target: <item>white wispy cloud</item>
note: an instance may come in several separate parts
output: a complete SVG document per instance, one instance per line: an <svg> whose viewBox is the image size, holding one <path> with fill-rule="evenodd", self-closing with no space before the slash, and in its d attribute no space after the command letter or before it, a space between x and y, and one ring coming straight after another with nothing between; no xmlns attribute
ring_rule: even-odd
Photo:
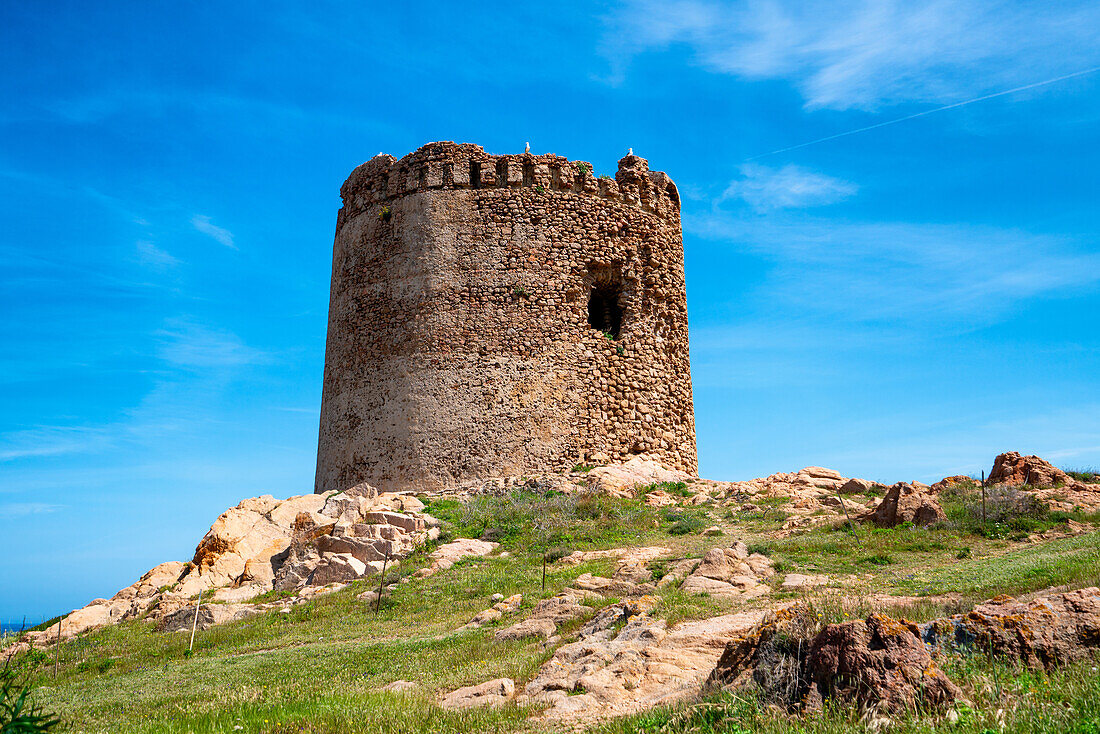
<svg viewBox="0 0 1100 734"><path fill-rule="evenodd" d="M101 427L44 425L21 430L10 431L0 435L0 461L11 461L33 457L41 457L80 452L86 452L103 449L110 444L109 432Z"/></svg>
<svg viewBox="0 0 1100 734"><path fill-rule="evenodd" d="M136 243L136 247L139 259L142 264L156 270L164 270L178 265L180 261L169 253L156 246L153 242L146 240L141 240Z"/></svg>
<svg viewBox="0 0 1100 734"><path fill-rule="evenodd" d="M10 520L25 517L32 515L53 512L63 508L65 505L43 503L39 502L16 502L14 503L0 503L0 520Z"/></svg>
<svg viewBox="0 0 1100 734"><path fill-rule="evenodd" d="M773 311L865 322L966 327L994 322L1031 298L1075 293L1077 289L1100 286L1100 253L1088 251L1067 238L1018 230L966 224L843 221L780 212L768 217L748 217L718 210L685 219L685 228L693 234L724 242L740 251L755 254L770 266L767 277L755 287L760 298L770 303Z"/></svg>
<svg viewBox="0 0 1100 734"><path fill-rule="evenodd" d="M741 178L733 180L719 198L718 203L731 199L741 199L757 211L762 213L780 209L812 207L834 203L853 196L859 189L856 184L791 164L778 168L748 163L740 167Z"/></svg>
<svg viewBox="0 0 1100 734"><path fill-rule="evenodd" d="M911 2L840 0L835 2L781 3L771 0L720 2L709 0L634 0L608 16L602 49L612 68L611 82L621 79L633 55L682 43L690 47L697 63L707 69L748 79L787 79L801 92L807 108L869 109L900 102L954 102L964 97L1095 66L1100 60L1100 47L1095 42L1095 30L1100 24L1100 7L1093 3L1028 4L974 0L915 0Z"/></svg>
<svg viewBox="0 0 1100 734"><path fill-rule="evenodd" d="M234 242L234 235L228 230L212 223L210 217L205 215L196 215L191 218L191 223L194 228L201 233L207 235L223 245L235 250L238 249Z"/></svg>
<svg viewBox="0 0 1100 734"><path fill-rule="evenodd" d="M185 318L175 318L167 321L166 326L155 334L159 340L158 357L173 367L189 369L208 370L212 368L231 368L261 362L267 357L264 353L247 345L237 334L227 330L208 327Z"/></svg>

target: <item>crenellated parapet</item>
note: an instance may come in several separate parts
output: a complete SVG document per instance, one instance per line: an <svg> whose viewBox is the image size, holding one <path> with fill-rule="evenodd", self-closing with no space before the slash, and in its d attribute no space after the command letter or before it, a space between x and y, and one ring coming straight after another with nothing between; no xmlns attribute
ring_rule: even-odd
<svg viewBox="0 0 1100 734"><path fill-rule="evenodd" d="M541 155L524 154L490 155L479 145L436 142L427 144L400 159L381 153L354 169L340 190L344 206L341 219L345 220L375 205L383 205L409 195L432 190L475 189L491 190L527 189L531 195L578 195L591 196L636 207L662 218L678 217L680 206L678 190L670 177L663 172L649 170L646 159L632 154L621 159L615 178L595 175L591 164L551 154Z"/></svg>

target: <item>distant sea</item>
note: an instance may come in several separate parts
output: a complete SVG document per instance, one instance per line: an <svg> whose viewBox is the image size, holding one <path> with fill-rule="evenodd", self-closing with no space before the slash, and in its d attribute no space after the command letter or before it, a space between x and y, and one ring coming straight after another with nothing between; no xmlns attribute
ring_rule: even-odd
<svg viewBox="0 0 1100 734"><path fill-rule="evenodd" d="M14 631L18 630L22 627L30 628L44 622L47 618L41 617L41 614L33 617L28 616L25 621L21 618L0 621L0 625L2 625L2 630L5 635L10 631Z"/></svg>

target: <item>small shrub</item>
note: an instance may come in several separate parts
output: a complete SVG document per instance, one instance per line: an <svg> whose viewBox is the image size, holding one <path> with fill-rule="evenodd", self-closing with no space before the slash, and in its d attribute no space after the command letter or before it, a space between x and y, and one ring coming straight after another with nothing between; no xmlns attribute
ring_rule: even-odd
<svg viewBox="0 0 1100 734"><path fill-rule="evenodd" d="M1100 473L1094 468L1090 468L1084 469L1064 469L1065 473L1076 480L1088 483L1100 483Z"/></svg>
<svg viewBox="0 0 1100 734"><path fill-rule="evenodd" d="M748 546L748 552L751 554L757 554L766 556L770 555L771 549L766 543L753 543Z"/></svg>
<svg viewBox="0 0 1100 734"><path fill-rule="evenodd" d="M571 554L570 549L562 546L556 546L547 551L545 555L547 563L552 563Z"/></svg>
<svg viewBox="0 0 1100 734"><path fill-rule="evenodd" d="M647 564L647 568L654 579L659 579L665 576L669 571L667 561L658 559Z"/></svg>
<svg viewBox="0 0 1100 734"><path fill-rule="evenodd" d="M577 464L572 467L572 472L581 473L587 473L596 467L594 465L586 464L580 463L582 464Z"/></svg>
<svg viewBox="0 0 1100 734"><path fill-rule="evenodd" d="M0 670L0 732L15 734L34 734L53 731L61 724L59 719L30 702L30 697L34 689L10 664L10 658Z"/></svg>
<svg viewBox="0 0 1100 734"><path fill-rule="evenodd" d="M1013 486L996 485L985 489L984 503L980 487L956 485L941 494L941 502L951 524L961 531L993 539L1006 538L1022 538L1029 534L1057 524L1062 518L1052 519L1049 505L1032 493Z"/></svg>
<svg viewBox="0 0 1100 734"><path fill-rule="evenodd" d="M677 482L664 482L654 483L640 487L637 491L638 496L643 496L652 492L660 490L672 495L683 497L688 497L693 496L689 490L686 482L679 481Z"/></svg>
<svg viewBox="0 0 1100 734"><path fill-rule="evenodd" d="M868 565L883 566L892 564L894 561L890 555L883 553L866 556L858 559L857 558L857 563Z"/></svg>

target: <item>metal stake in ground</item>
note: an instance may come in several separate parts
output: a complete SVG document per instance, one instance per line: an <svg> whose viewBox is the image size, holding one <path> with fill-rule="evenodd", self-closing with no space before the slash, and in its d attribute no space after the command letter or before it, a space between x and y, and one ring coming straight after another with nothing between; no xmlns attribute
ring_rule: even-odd
<svg viewBox="0 0 1100 734"><path fill-rule="evenodd" d="M542 559L542 591L545 591L546 585L546 570L547 554L544 552Z"/></svg>
<svg viewBox="0 0 1100 734"><path fill-rule="evenodd" d="M380 576L380 583L376 601L376 615L380 610L380 604L384 587L385 577L385 573L389 558L389 551L387 550L382 570Z"/></svg>
<svg viewBox="0 0 1100 734"><path fill-rule="evenodd" d="M199 612L199 609L201 605L202 589L200 589L199 596L196 604L196 608L188 652L190 654L193 649L193 644L197 627L197 620Z"/></svg>
<svg viewBox="0 0 1100 734"><path fill-rule="evenodd" d="M55 646L56 647L55 654L55 666L54 670L55 678L57 677L61 642L61 626L64 619L59 619L58 624L58 631Z"/></svg>

